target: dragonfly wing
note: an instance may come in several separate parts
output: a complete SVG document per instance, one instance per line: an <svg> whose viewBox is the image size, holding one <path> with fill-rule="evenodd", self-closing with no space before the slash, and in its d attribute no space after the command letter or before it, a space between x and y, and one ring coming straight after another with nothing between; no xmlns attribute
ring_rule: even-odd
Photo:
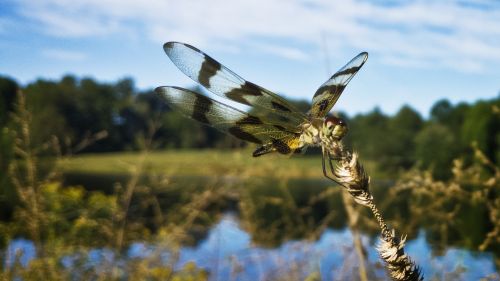
<svg viewBox="0 0 500 281"><path fill-rule="evenodd" d="M184 115L204 124L211 126L223 132L243 140L263 145L270 143L280 147L279 152L284 152L287 148L291 152L296 149L298 138L301 133L286 130L283 126L271 124L260 118L209 98L203 95L183 88L177 87L164 86L156 88L155 92L161 96L166 102L169 105Z"/></svg>
<svg viewBox="0 0 500 281"><path fill-rule="evenodd" d="M274 119L284 126L296 126L307 120L307 116L299 111L285 99L276 94L242 78L229 69L198 49L190 45L178 42L169 42L164 44L164 51L176 66L186 75L203 86L214 94L240 103L252 107L256 115L265 115L269 120Z"/></svg>
<svg viewBox="0 0 500 281"><path fill-rule="evenodd" d="M312 102L312 106L308 116L315 118L321 118L327 115L328 113L337 101L346 86L363 65L366 61L368 57L368 53L362 52L355 57L338 71L318 89L314 95Z"/></svg>

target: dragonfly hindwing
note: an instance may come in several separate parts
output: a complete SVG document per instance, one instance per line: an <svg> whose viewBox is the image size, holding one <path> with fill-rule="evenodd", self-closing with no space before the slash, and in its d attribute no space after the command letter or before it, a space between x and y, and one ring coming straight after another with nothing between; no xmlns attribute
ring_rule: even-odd
<svg viewBox="0 0 500 281"><path fill-rule="evenodd" d="M212 100L202 95L196 95L191 116L193 119L205 124L210 124L210 121L208 120L207 115L212 107L213 102L212 101Z"/></svg>
<svg viewBox="0 0 500 281"><path fill-rule="evenodd" d="M237 138L251 142L257 143L261 144L263 142L250 133L247 132L242 129L246 125L263 125L263 123L258 117L250 116L246 116L241 119L236 121L234 126L230 127L228 130L229 133Z"/></svg>
<svg viewBox="0 0 500 281"><path fill-rule="evenodd" d="M298 138L299 134L296 132L288 130L282 126L265 121L259 117L232 107L195 92L178 87L165 86L156 88L156 92L172 107L184 115L200 122L211 126L221 131L243 140L259 144L274 143L292 143L291 140ZM285 151L286 149L279 146L279 151Z"/></svg>
<svg viewBox="0 0 500 281"><path fill-rule="evenodd" d="M290 147L285 141L277 139L271 139L271 142L265 144L259 147L253 152L253 156L256 157L272 152L276 151L281 154L289 154L294 151L294 148ZM297 148L298 151L301 148Z"/></svg>

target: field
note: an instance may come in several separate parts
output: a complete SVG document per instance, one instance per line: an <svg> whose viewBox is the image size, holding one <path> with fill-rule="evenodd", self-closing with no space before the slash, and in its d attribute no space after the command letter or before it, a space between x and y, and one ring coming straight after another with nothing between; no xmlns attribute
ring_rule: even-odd
<svg viewBox="0 0 500 281"><path fill-rule="evenodd" d="M92 174L96 175L117 174L129 174L132 167L136 167L139 162L143 161L143 171L149 173L160 173L166 176L225 176L252 177L259 176L277 178L283 177L290 178L313 179L322 179L321 155L300 155L286 156L274 154L267 155L256 158L251 156L252 150L247 149L243 150L186 150L151 152L146 154L133 152L90 154L80 155L60 161L60 167L63 173ZM372 162L366 167L369 172L375 169Z"/></svg>

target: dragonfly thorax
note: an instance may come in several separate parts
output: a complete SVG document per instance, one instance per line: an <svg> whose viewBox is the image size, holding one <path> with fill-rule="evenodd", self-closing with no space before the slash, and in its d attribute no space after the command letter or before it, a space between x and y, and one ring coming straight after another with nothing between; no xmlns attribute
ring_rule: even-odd
<svg viewBox="0 0 500 281"><path fill-rule="evenodd" d="M329 116L325 118L319 118L311 120L311 122L304 123L302 126L302 130L303 132L300 138L301 142L304 145L320 146L323 145L329 146L330 143L341 140L345 136L347 132L347 126L345 122L341 119L333 116Z"/></svg>

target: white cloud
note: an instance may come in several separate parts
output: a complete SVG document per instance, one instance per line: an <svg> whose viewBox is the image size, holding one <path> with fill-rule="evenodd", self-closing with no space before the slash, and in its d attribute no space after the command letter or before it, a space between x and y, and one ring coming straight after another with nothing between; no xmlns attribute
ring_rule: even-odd
<svg viewBox="0 0 500 281"><path fill-rule="evenodd" d="M49 34L62 37L80 37L103 36L116 33L137 32L155 42L162 43L169 40L185 41L203 48L225 42L233 47L257 46L259 50L292 59L305 60L313 53L319 52L322 33L328 38L328 45L337 53L350 49L365 49L376 54L381 58L386 58L385 63L411 67L443 67L461 71L487 71L491 61L500 62L500 3L493 1L460 1L456 0L438 1L423 0L394 5L382 5L375 1L347 0L342 1L320 0L273 1L261 0L217 0L207 1L201 0L179 1L145 0L141 1L129 0L42 0L38 1L18 0L19 13L38 24L43 31Z"/></svg>
<svg viewBox="0 0 500 281"><path fill-rule="evenodd" d="M269 44L267 44L263 43L265 44L260 44L256 46L257 49L263 52L269 53L278 56L288 59L301 61L305 60L309 57L306 53L301 50L297 48L292 48L284 46L275 45Z"/></svg>
<svg viewBox="0 0 500 281"><path fill-rule="evenodd" d="M65 61L82 61L86 58L85 54L80 52L67 50L57 49L47 49L42 51L42 55L48 58L53 59Z"/></svg>

